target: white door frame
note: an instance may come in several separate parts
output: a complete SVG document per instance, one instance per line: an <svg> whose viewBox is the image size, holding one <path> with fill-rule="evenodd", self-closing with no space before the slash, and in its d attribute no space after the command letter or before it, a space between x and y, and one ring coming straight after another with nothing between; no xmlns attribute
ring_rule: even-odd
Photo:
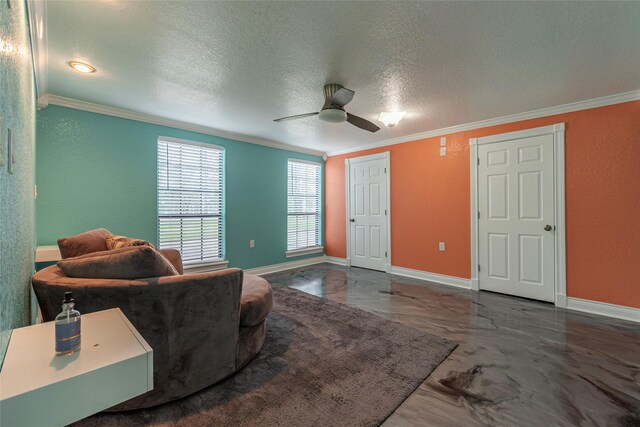
<svg viewBox="0 0 640 427"><path fill-rule="evenodd" d="M554 186L555 208L554 216L555 226L555 306L566 308L567 304L566 287L566 244L565 211L565 150L564 146L565 132L565 123L558 124L501 134L478 138L469 139L470 149L471 213L471 290L480 290L478 274L478 259L479 253L478 242L479 238L478 213L478 145L494 143L524 138L552 134L554 138Z"/></svg>
<svg viewBox="0 0 640 427"><path fill-rule="evenodd" d="M350 228L351 224L350 220L351 216L350 209L350 164L359 162L384 159L387 190L386 205L387 203L387 260L385 268L387 273L391 273L391 224L390 222L391 214L390 193L391 195L390 176L390 151L387 152L345 159L346 209L346 239L347 253L346 265L351 267L351 243Z"/></svg>

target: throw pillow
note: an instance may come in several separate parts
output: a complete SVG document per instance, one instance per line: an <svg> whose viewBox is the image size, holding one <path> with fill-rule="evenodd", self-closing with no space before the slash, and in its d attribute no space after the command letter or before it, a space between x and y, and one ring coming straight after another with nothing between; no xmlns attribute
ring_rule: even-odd
<svg viewBox="0 0 640 427"><path fill-rule="evenodd" d="M120 249L118 248L137 246L148 246L154 249L154 246L150 243L141 239L131 238L124 236L118 236L110 234L105 237L107 249L109 250Z"/></svg>
<svg viewBox="0 0 640 427"><path fill-rule="evenodd" d="M146 246L134 246L92 253L59 261L57 265L68 277L85 278L116 279L134 279L178 275L177 270L163 255L153 248Z"/></svg>
<svg viewBox="0 0 640 427"><path fill-rule="evenodd" d="M90 253L107 250L105 239L107 235L111 234L107 229L100 228L69 237L58 239L57 243L60 250L62 259L80 256Z"/></svg>

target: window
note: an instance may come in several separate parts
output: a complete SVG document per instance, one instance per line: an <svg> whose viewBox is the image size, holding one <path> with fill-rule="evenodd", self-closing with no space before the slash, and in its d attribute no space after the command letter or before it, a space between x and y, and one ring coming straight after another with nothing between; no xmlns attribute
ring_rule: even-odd
<svg viewBox="0 0 640 427"><path fill-rule="evenodd" d="M223 148L211 145L161 138L158 142L158 238L160 249L173 248L180 250L185 267L213 264L223 259Z"/></svg>
<svg viewBox="0 0 640 427"><path fill-rule="evenodd" d="M321 252L320 241L320 190L321 164L291 159L288 162L288 209L287 232L287 254L292 256L306 253Z"/></svg>

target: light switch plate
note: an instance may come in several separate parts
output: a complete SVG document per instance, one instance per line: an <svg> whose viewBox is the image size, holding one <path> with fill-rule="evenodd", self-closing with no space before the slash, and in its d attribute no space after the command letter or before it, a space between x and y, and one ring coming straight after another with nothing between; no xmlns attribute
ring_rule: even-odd
<svg viewBox="0 0 640 427"><path fill-rule="evenodd" d="M446 147L440 147L440 156L446 156Z"/></svg>
<svg viewBox="0 0 640 427"><path fill-rule="evenodd" d="M445 242L439 242L439 251L443 251L444 253L445 249Z"/></svg>
<svg viewBox="0 0 640 427"><path fill-rule="evenodd" d="M446 137L441 137L440 140L440 146L446 146Z"/></svg>
<svg viewBox="0 0 640 427"><path fill-rule="evenodd" d="M255 246L255 242L254 240L250 240L249 245L250 248L254 248Z"/></svg>

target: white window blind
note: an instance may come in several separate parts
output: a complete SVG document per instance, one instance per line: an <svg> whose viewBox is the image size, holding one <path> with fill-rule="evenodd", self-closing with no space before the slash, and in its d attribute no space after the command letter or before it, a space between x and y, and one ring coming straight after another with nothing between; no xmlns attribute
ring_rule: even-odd
<svg viewBox="0 0 640 427"><path fill-rule="evenodd" d="M160 249L171 248L180 250L184 266L205 264L222 260L223 253L223 148L201 144L158 139L158 215L159 245Z"/></svg>
<svg viewBox="0 0 640 427"><path fill-rule="evenodd" d="M288 211L287 234L287 249L288 251L316 246L320 245L320 187L321 169L320 164L290 159L288 163Z"/></svg>

